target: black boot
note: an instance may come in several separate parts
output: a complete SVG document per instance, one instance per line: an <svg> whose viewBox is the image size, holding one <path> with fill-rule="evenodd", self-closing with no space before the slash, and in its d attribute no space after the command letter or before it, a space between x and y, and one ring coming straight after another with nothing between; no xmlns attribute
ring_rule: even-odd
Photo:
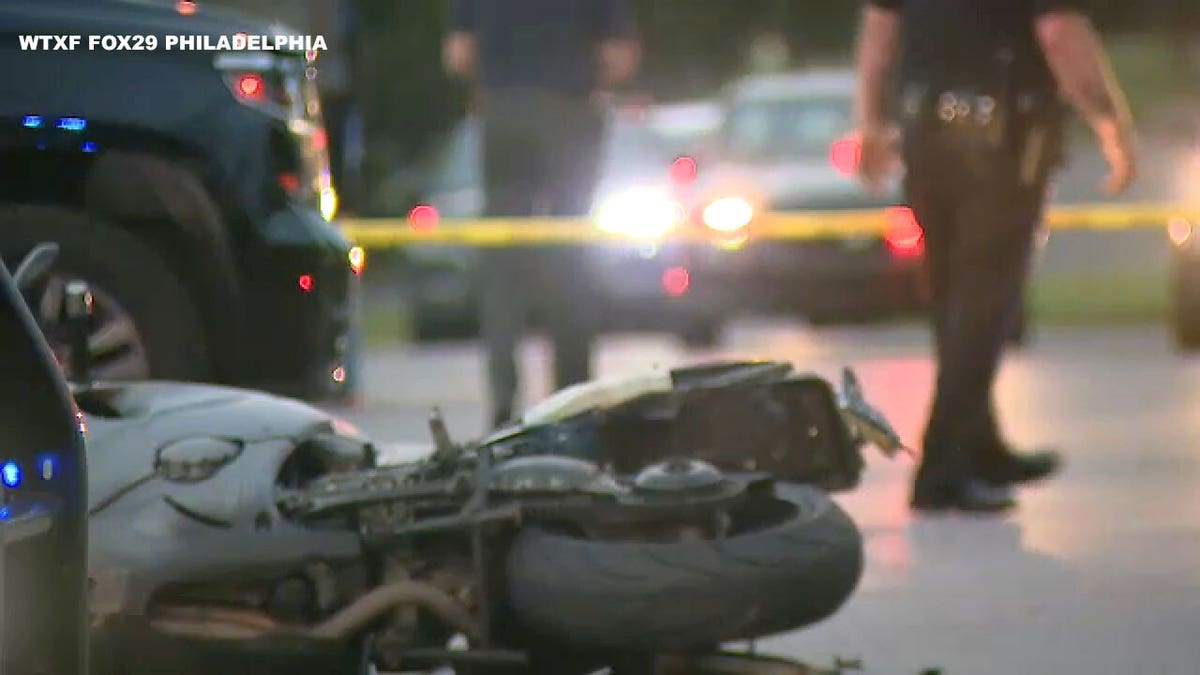
<svg viewBox="0 0 1200 675"><path fill-rule="evenodd" d="M978 477L971 457L956 446L935 446L927 447L915 481L911 503L912 508L919 511L958 510L971 512L992 513L1005 511L1014 507L1016 503L1010 490L1006 487L991 485Z"/></svg>
<svg viewBox="0 0 1200 675"><path fill-rule="evenodd" d="M951 482L925 483L918 482L914 489L911 506L914 510L921 511L959 510L968 512L989 513L997 513L1007 511L1017 505L1009 487L995 486L975 477Z"/></svg>
<svg viewBox="0 0 1200 675"><path fill-rule="evenodd" d="M1055 450L1043 449L1027 452L1018 452L1003 444L987 451L979 461L979 475L992 486L1018 485L1044 479L1056 473L1062 465L1061 455Z"/></svg>

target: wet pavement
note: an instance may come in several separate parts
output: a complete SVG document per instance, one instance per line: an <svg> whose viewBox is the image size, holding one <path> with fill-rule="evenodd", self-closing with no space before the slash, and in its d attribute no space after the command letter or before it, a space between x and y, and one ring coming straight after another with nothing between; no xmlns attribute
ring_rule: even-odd
<svg viewBox="0 0 1200 675"><path fill-rule="evenodd" d="M867 567L859 592L838 615L815 627L762 642L759 649L828 664L836 657L862 660L865 673L902 674L937 668L948 674L986 675L990 673L1164 675L1200 673L1200 360L1175 355L1163 328L1134 327L1110 330L1038 329L1030 346L1012 355L1002 373L998 397L1011 437L1022 445L1049 442L1062 446L1070 461L1060 478L1021 493L1021 507L1008 517L913 516L906 506L911 463L870 454L868 474L859 490L837 497L865 533ZM668 337L616 336L603 340L597 362L601 374L682 363L710 356L782 358L832 378L843 364L856 366L868 394L912 443L918 441L933 379L926 334L918 326L815 330L783 322L735 325L717 353L686 352ZM365 405L347 414L380 440L424 443L424 418L432 404L442 404L454 433L468 437L482 431L481 364L472 344L428 348L398 347L368 353ZM547 351L534 339L524 347L524 368L533 399L547 394Z"/></svg>

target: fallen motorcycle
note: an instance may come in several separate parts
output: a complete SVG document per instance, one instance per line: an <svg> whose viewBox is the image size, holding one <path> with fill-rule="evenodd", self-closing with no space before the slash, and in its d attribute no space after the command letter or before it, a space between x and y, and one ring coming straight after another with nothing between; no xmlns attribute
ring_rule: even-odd
<svg viewBox="0 0 1200 675"><path fill-rule="evenodd" d="M863 469L862 448L870 442L890 453L902 447L884 419L866 403L851 371L845 372L840 394L825 380L778 361L713 364L592 383L557 393L516 424L477 441L456 443L437 414L431 418L431 451L416 461L381 466L377 447L349 424L306 404L255 392L181 383L94 383L78 377L72 392L87 424L93 673L365 673L451 666L474 671L585 673L606 666L638 672L810 672L802 669L733 671L717 646L804 627L830 616L850 597L862 573L862 542L853 523L826 493L855 486ZM72 285L67 304L77 325L86 321L86 287ZM76 374L87 373L86 348L66 354ZM36 277L37 261L20 266Z"/></svg>

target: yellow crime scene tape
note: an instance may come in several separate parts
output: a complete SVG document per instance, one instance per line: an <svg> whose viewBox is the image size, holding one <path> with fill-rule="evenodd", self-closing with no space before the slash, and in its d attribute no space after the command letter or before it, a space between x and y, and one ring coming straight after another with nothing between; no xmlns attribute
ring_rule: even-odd
<svg viewBox="0 0 1200 675"><path fill-rule="evenodd" d="M474 219L442 219L435 224L416 227L407 218L359 218L339 220L343 233L356 244L369 249L399 248L416 245L459 245L475 247L490 247L566 243L628 243L632 241L686 241L713 242L717 234L703 226L681 227L663 236L645 240L626 234L613 234L600 230L591 219L488 218ZM782 240L851 239L886 234L892 219L889 209L874 210L804 211L760 213L746 228L744 236L751 240ZM1200 223L1200 207L1165 204L1110 203L1055 206L1048 211L1044 224L1051 229L1089 229L1112 230L1146 227L1164 227L1175 218Z"/></svg>

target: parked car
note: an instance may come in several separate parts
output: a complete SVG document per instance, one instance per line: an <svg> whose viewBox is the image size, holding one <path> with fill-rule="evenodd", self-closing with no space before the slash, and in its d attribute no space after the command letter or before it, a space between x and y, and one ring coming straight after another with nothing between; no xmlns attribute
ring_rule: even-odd
<svg viewBox="0 0 1200 675"><path fill-rule="evenodd" d="M591 247L587 260L593 294L589 298L610 329L663 330L679 334L690 343L706 344L715 339L721 308L691 290L690 263L694 254L692 245L661 242L663 235L686 220L684 208L695 169L693 156L720 124L720 109L715 103L701 102L613 110L602 162L602 178L596 191L592 213L596 226L614 235L612 244ZM410 247L406 252L409 269L410 308L415 337L421 341L476 336L479 294L475 249L431 245ZM454 130L444 148L438 152L419 191L423 197L412 213L413 218L476 218L484 209L480 163L480 127L476 119L466 119Z"/></svg>
<svg viewBox="0 0 1200 675"><path fill-rule="evenodd" d="M733 83L724 94L725 118L711 153L701 171L701 186L704 202L696 207L710 227L743 232L747 243L733 255L714 251L696 274L741 290L744 311L800 313L815 323L871 319L925 308L928 298L922 266L924 251L923 234L910 209L904 207L897 180L880 196L865 192L855 178L859 149L850 139L855 78L850 70L817 70L800 72L748 76ZM793 242L754 240L754 217L765 211L828 211L889 208L891 227L883 236L855 236Z"/></svg>
<svg viewBox="0 0 1200 675"><path fill-rule="evenodd" d="M316 65L305 52L165 50L166 35L227 37L240 32L257 35L289 32L186 3L157 6L114 1L14 0L0 5L0 29L6 46L0 50L0 172L0 256L19 261L38 241L54 240L63 248L55 271L27 297L61 362L68 348L61 325L63 286L70 277L88 281L97 311L89 347L100 376L109 379L170 378L252 386L311 399L347 394L354 375L352 305L364 257L333 226L337 198L330 176L320 102L315 91ZM131 35L156 37L161 48L143 51L19 50L17 35Z"/></svg>

